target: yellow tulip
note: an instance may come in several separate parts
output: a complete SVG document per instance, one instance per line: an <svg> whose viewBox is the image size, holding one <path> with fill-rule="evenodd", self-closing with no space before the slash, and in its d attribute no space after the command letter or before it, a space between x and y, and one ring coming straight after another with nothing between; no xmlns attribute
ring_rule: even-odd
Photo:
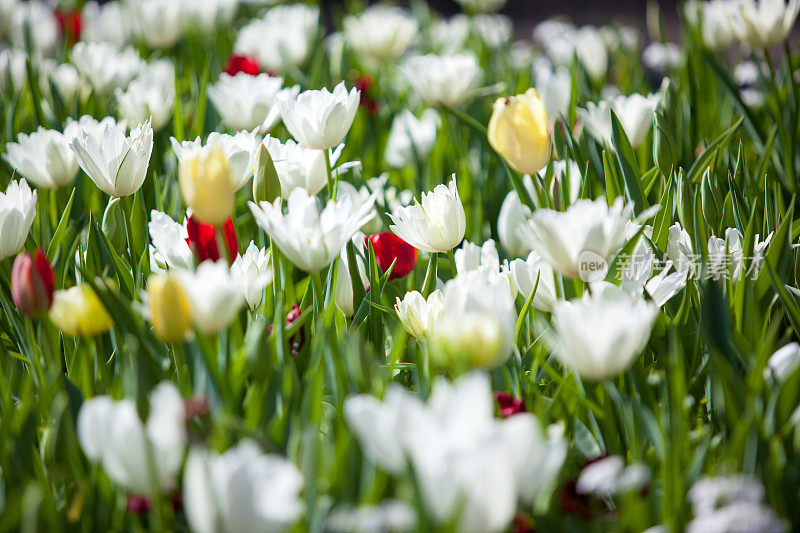
<svg viewBox="0 0 800 533"><path fill-rule="evenodd" d="M550 155L550 139L546 113L544 105L536 90L532 88L522 94L505 98L500 98L494 103L492 115L488 125L487 135L491 147L504 158L508 164L518 171L525 174L534 174L546 165Z"/></svg>
<svg viewBox="0 0 800 533"><path fill-rule="evenodd" d="M191 325L191 309L183 287L175 277L167 275L156 275L149 280L148 288L150 320L158 338L165 342L176 343L183 341Z"/></svg>
<svg viewBox="0 0 800 533"><path fill-rule="evenodd" d="M184 201L201 221L214 225L222 225L233 212L235 187L224 152L220 147L213 147L207 152L202 152L192 157L185 158L180 163L178 172L180 189Z"/></svg>
<svg viewBox="0 0 800 533"><path fill-rule="evenodd" d="M54 293L52 305L49 314L51 321L63 332L72 336L94 336L105 332L113 326L113 320L94 291L89 285L83 284L64 290L59 290Z"/></svg>

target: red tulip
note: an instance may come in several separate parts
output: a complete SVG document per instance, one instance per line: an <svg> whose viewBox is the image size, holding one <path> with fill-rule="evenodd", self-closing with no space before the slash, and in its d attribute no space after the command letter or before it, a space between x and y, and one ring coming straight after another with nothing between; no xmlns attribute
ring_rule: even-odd
<svg viewBox="0 0 800 533"><path fill-rule="evenodd" d="M413 247L394 234L388 231L372 235L367 238L367 244L371 243L375 253L377 263L381 271L385 273L396 258L396 261L389 279L399 279L404 277L414 269L417 259L417 250Z"/></svg>
<svg viewBox="0 0 800 533"><path fill-rule="evenodd" d="M217 233L216 228L212 225L204 223L199 220L190 213L186 225L188 234L187 243L193 251L199 263L207 260L218 261L221 257L217 243ZM238 242L232 220L230 216L223 227L223 235L228 251L228 260L231 265L238 254Z"/></svg>
<svg viewBox="0 0 800 533"><path fill-rule="evenodd" d="M11 287L12 297L17 307L22 313L34 316L43 314L49 310L53 300L54 284L54 272L43 251L39 248L35 253L33 258L26 252L19 255L15 260L12 268L11 281Z"/></svg>
<svg viewBox="0 0 800 533"><path fill-rule="evenodd" d="M255 76L259 74L260 68L256 59L254 56L243 55L239 54L234 54L230 56L227 66L224 68L224 72L232 76L233 76L240 72Z"/></svg>
<svg viewBox="0 0 800 533"><path fill-rule="evenodd" d="M81 12L78 10L55 10L55 16L62 36L64 36L71 45L80 40L82 29L82 23Z"/></svg>
<svg viewBox="0 0 800 533"><path fill-rule="evenodd" d="M494 392L494 397L499 407L500 414L504 419L512 415L526 411L523 399L521 398L516 398L507 392L498 391Z"/></svg>
<svg viewBox="0 0 800 533"><path fill-rule="evenodd" d="M292 355L297 355L302 348L305 342L305 331L303 326L296 333L289 338L289 342ZM295 303L285 317L285 328L290 328L302 315L300 308ZM271 323L267 329L268 335L272 335L273 327Z"/></svg>
<svg viewBox="0 0 800 533"><path fill-rule="evenodd" d="M366 110L370 116L375 116L378 114L379 106L377 101L369 95L373 82L372 77L367 74L363 74L357 78L353 86L360 91L360 106Z"/></svg>

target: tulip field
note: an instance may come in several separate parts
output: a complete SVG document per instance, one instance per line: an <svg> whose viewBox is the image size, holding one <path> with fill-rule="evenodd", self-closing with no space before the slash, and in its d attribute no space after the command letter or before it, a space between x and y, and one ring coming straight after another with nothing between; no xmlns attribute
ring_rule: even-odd
<svg viewBox="0 0 800 533"><path fill-rule="evenodd" d="M524 26L508 17L522 0L456 0L448 17L421 0L393 3L256 0L0 0L0 531L189 531L199 533L318 532L784 532L800 530L800 206L800 49L795 29L800 0L688 0L669 11L652 1L638 27L613 16L582 27L565 15Z"/></svg>

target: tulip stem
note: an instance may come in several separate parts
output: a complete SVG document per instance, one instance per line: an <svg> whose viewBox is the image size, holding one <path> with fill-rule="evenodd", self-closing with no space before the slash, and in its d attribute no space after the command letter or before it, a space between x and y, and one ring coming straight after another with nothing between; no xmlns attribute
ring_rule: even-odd
<svg viewBox="0 0 800 533"><path fill-rule="evenodd" d="M430 255L426 274L422 289L422 294L426 299L434 289L436 282L438 258L436 252L432 252Z"/></svg>
<svg viewBox="0 0 800 533"><path fill-rule="evenodd" d="M330 157L330 152L327 148L324 151L324 158L325 163L328 182L328 191L330 199L336 201L337 183L336 178L334 177L331 166Z"/></svg>
<svg viewBox="0 0 800 533"><path fill-rule="evenodd" d="M312 286L314 301L315 311L317 315L321 316L323 309L324 304L323 301L323 292L319 272L315 272L310 274Z"/></svg>
<svg viewBox="0 0 800 533"><path fill-rule="evenodd" d="M457 274L457 268L454 256L454 250L450 249L447 253L450 265L451 273L451 277L455 278Z"/></svg>

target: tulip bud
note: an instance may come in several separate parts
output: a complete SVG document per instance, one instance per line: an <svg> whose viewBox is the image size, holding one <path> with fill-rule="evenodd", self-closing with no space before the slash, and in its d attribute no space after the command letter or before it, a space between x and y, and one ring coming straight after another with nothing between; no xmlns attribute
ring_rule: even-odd
<svg viewBox="0 0 800 533"><path fill-rule="evenodd" d="M372 244L378 266L384 274L394 262L394 266L389 279L400 279L406 276L414 269L417 259L417 250L399 237L390 232L387 231L368 236L367 241Z"/></svg>
<svg viewBox="0 0 800 533"><path fill-rule="evenodd" d="M167 343L180 343L185 337L187 332L191 326L191 310L188 299L182 286L176 278L166 275L158 275L151 278L148 285L150 320L158 338Z"/></svg>
<svg viewBox="0 0 800 533"><path fill-rule="evenodd" d="M667 129L663 113L658 110L655 115L655 124L653 142L653 153L654 161L661 173L665 176L670 176L670 170L677 164L677 151L673 137Z"/></svg>
<svg viewBox="0 0 800 533"><path fill-rule="evenodd" d="M432 356L442 366L456 373L461 373L475 367L490 369L495 367L504 360L501 353L503 345L502 332L498 320L491 316L484 313L468 312L464 314L446 316L435 326L431 337L432 349Z"/></svg>
<svg viewBox="0 0 800 533"><path fill-rule="evenodd" d="M65 290L59 290L54 293L52 305L49 312L50 320L63 332L72 336L92 336L105 332L113 326L113 320L92 288L85 283Z"/></svg>
<svg viewBox="0 0 800 533"><path fill-rule="evenodd" d="M221 256L218 244L218 235L217 230L213 225L204 223L197 219L194 213L190 213L186 222L187 235L186 242L192 250L199 263L208 260L215 261L219 260ZM222 227L223 237L227 251L229 264L233 264L238 254L238 242L234 226L230 216Z"/></svg>
<svg viewBox="0 0 800 533"><path fill-rule="evenodd" d="M236 54L231 55L225 68L224 72L231 76L235 76L238 72L243 72L250 75L255 76L259 74L260 68L256 59L254 56Z"/></svg>
<svg viewBox="0 0 800 533"><path fill-rule="evenodd" d="M504 418L506 418L515 414L526 412L524 401L522 398L518 398L513 396L507 392L503 391L494 391L494 397L498 406L500 415Z"/></svg>
<svg viewBox="0 0 800 533"><path fill-rule="evenodd" d="M544 167L550 157L550 138L545 107L536 90L532 88L522 94L496 100L493 107L493 112L488 125L487 136L492 148L504 158L508 164L518 171L525 174L534 174Z"/></svg>
<svg viewBox="0 0 800 533"><path fill-rule="evenodd" d="M37 249L33 258L26 252L17 256L12 267L11 282L11 289L13 300L19 311L27 315L36 316L47 312L52 306L54 286L54 272L41 249Z"/></svg>
<svg viewBox="0 0 800 533"><path fill-rule="evenodd" d="M235 187L223 149L215 146L207 153L200 153L192 157L187 157L180 161L178 174L180 187L183 199L197 217L204 222L213 225L220 225L228 219L233 211Z"/></svg>

